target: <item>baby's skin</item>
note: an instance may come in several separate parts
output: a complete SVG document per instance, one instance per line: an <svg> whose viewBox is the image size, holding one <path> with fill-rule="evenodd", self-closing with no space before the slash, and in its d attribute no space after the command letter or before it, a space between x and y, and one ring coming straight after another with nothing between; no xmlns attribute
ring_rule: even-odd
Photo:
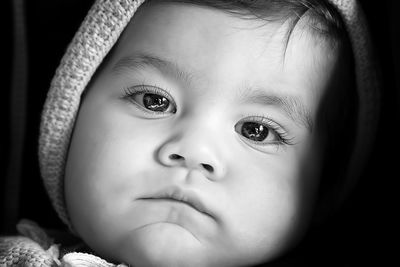
<svg viewBox="0 0 400 267"><path fill-rule="evenodd" d="M299 21L286 46L287 23L267 22L255 19L244 19L219 10L191 5L167 3L162 4L148 3L139 9L102 67L94 77L82 102L72 137L65 173L65 189L67 208L74 229L95 252L110 260L139 266L235 266L250 265L273 259L291 246L302 234L308 223L319 178L321 151L319 132L315 125L318 109L331 79L335 78L338 53L318 39L306 28L305 21Z"/></svg>

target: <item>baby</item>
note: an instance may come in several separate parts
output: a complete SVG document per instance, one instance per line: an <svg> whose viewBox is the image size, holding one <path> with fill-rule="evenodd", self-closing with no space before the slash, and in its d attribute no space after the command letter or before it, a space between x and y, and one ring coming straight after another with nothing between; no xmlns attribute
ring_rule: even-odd
<svg viewBox="0 0 400 267"><path fill-rule="evenodd" d="M96 255L110 262L141 266L251 266L275 259L299 241L315 216L315 204L326 187L336 194L332 184L340 183L346 189L352 184L363 161L373 132L375 107L370 101L375 91L375 81L369 65L369 56L361 13L353 1L277 1L241 1L149 0L139 7L142 1L113 1L101 0L96 2L69 48L53 81L43 113L40 144L41 170L52 201L60 217L76 235L80 237Z"/></svg>

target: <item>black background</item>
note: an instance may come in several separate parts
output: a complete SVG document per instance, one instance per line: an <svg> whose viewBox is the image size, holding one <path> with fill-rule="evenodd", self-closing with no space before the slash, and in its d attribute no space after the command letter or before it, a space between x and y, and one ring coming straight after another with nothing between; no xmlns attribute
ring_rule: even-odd
<svg viewBox="0 0 400 267"><path fill-rule="evenodd" d="M383 89L383 107L379 124L378 136L368 165L363 174L362 179L342 210L321 227L314 230L300 245L292 257L300 257L304 266L362 266L369 264L384 266L395 254L397 233L395 238L395 214L398 213L396 180L400 178L396 167L399 163L398 134L399 125L400 55L399 50L400 22L398 21L400 5L398 1L360 1L365 12L370 26L376 54L382 67ZM37 156L37 143L39 128L40 114L51 79L68 43L79 26L92 2L87 0L47 0L25 1L25 15L27 35L26 41L28 74L27 78L28 86L22 149L22 158L18 168L20 181L15 188L5 179L10 172L12 141L11 107L10 102L12 83L12 72L15 47L12 0L2 1L1 32L2 54L1 58L2 70L0 106L2 117L0 147L0 234L15 234L15 223L22 218L28 218L47 228L64 228L51 206L40 179ZM398 262L395 258L393 263Z"/></svg>

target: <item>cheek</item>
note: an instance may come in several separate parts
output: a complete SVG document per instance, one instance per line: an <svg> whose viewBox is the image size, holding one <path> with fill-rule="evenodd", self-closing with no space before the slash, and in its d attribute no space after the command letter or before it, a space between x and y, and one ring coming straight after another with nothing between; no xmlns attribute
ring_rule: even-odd
<svg viewBox="0 0 400 267"><path fill-rule="evenodd" d="M146 179L147 171L153 169L153 152L155 148L154 136L142 131L142 127L128 116L123 115L111 107L105 106L101 109L97 109L90 105L83 105L80 112L72 139L66 166L65 183L65 189L67 208L73 225L81 236L90 243L100 242L107 243L117 239L124 229L120 222L110 218L125 218L131 206L133 198L142 187L141 182Z"/></svg>
<svg viewBox="0 0 400 267"><path fill-rule="evenodd" d="M302 217L301 207L307 204L302 199L303 188L300 185L303 178L302 171L301 162L295 154L288 153L275 158L273 154L266 160L265 158L258 160L255 156L253 161L242 166L238 165L231 173L231 179L227 185L230 189L231 203L228 209L227 227L228 231L235 232L235 241L242 244L241 250L247 247L248 251L256 257L271 257L287 247L295 237L297 232L301 227L303 218Z"/></svg>

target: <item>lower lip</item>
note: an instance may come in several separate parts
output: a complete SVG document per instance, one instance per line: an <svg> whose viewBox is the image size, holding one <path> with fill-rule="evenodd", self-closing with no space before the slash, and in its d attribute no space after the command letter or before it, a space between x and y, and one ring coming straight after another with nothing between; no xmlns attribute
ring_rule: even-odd
<svg viewBox="0 0 400 267"><path fill-rule="evenodd" d="M203 231L213 231L213 227L215 227L216 219L208 214L200 211L185 202L167 198L139 198L132 203L131 216L133 216L135 225L140 226L152 225L160 223L175 224L179 225L194 232Z"/></svg>
<svg viewBox="0 0 400 267"><path fill-rule="evenodd" d="M189 211L194 212L211 217L213 217L211 215L198 209L195 207L185 202L177 200L170 198L139 198L141 199L137 199L137 201L142 202L146 204L150 204L151 205L151 209L155 209L160 208L158 209L163 210L165 208L172 208L174 212L175 211Z"/></svg>
<svg viewBox="0 0 400 267"><path fill-rule="evenodd" d="M166 198L167 199L136 199L134 206L134 212L137 222L141 222L143 224L147 224L157 222L165 222L177 224L182 226L186 226L190 228L208 225L211 222L215 219L208 214L200 211L188 204L184 202Z"/></svg>
<svg viewBox="0 0 400 267"><path fill-rule="evenodd" d="M144 199L138 199L140 200L156 204L156 203L161 204L162 204L181 205L190 209L192 209L198 212L202 212L196 209L196 208L185 202L169 198L146 198Z"/></svg>

